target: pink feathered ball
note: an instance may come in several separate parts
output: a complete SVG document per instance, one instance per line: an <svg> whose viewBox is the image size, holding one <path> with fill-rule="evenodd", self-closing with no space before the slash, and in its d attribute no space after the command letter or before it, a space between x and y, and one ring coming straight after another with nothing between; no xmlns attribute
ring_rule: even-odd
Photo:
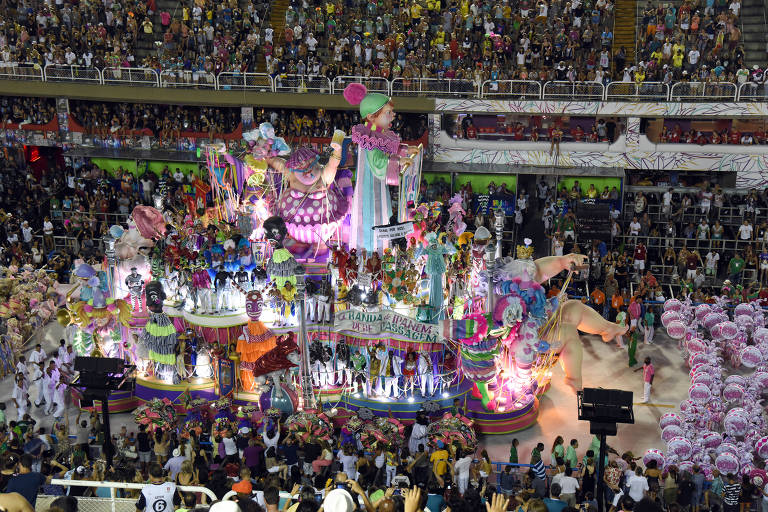
<svg viewBox="0 0 768 512"><path fill-rule="evenodd" d="M353 105L359 105L365 97L367 93L367 89L363 84L357 83L350 83L344 88L343 95L347 102Z"/></svg>

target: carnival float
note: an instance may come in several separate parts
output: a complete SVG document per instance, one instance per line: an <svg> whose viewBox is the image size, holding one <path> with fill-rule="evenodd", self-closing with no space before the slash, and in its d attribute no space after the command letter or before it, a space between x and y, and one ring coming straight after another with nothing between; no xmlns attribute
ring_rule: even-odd
<svg viewBox="0 0 768 512"><path fill-rule="evenodd" d="M420 202L422 146L404 143L390 128L394 116L392 99L351 83L343 96L359 110L361 121L349 135L337 131L327 144L291 148L267 122L244 134L240 151L211 144L205 151L209 179L194 182L184 212L167 208L159 194L153 206L137 206L127 226L112 226L102 269L77 269L79 297L69 296L58 318L71 327L71 336L89 336L78 352L122 358L136 367L136 386L129 401L122 395L110 411L140 408L142 424L169 417L168 404L195 426L208 419L228 428L270 426L279 415L289 415L288 428L304 437L325 438L331 425L345 425L346 433L372 445L425 415L433 420L428 433L431 441L475 446L475 433L509 433L535 423L541 394L548 390L552 366L559 361L572 388L580 389L582 349L577 331L600 334L608 341L626 328L610 323L585 305L562 294L548 299L541 283L564 271L570 276L581 269L585 259L580 254L534 260L530 242L517 247L517 258L502 257L488 229L467 232L461 196L445 204ZM462 414L448 412L457 400Z"/></svg>

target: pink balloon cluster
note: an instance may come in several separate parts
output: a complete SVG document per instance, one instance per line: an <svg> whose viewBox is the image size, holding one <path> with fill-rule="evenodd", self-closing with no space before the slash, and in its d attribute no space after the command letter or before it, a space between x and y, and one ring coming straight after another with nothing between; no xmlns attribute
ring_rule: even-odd
<svg viewBox="0 0 768 512"><path fill-rule="evenodd" d="M763 391L768 391L768 333L762 308L758 304L742 303L729 310L726 300L721 298L714 304L693 305L689 300L670 299L665 303L661 321L670 337L677 340L682 355L689 367L690 386L687 399L680 403L680 411L663 414L659 422L662 441L666 443L666 452L656 449L648 450L643 458L644 464L654 459L662 466L676 465L680 470L690 470L694 464L699 465L707 475L715 468L724 473L732 472L750 476L757 482L767 482L764 471L754 468L753 456L768 460L768 429L759 400ZM756 369L751 375L726 375L725 360L734 368Z"/></svg>

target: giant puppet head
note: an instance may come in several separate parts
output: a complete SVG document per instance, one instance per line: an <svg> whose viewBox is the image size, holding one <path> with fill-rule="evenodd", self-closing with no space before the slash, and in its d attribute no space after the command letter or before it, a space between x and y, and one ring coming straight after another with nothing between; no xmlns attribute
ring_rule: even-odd
<svg viewBox="0 0 768 512"><path fill-rule="evenodd" d="M369 93L364 85L357 83L351 83L344 90L343 94L348 103L352 105L359 105L360 116L364 123L374 131L388 131L394 119L394 115L393 105L390 97L384 94L378 93Z"/></svg>
<svg viewBox="0 0 768 512"><path fill-rule="evenodd" d="M262 312L263 308L263 300L262 296L260 292L254 290L247 293L246 296L245 305L246 313L251 321L258 321Z"/></svg>
<svg viewBox="0 0 768 512"><path fill-rule="evenodd" d="M159 281L153 281L146 285L146 298L147 308L154 313L162 313L164 301L166 297L165 293L161 284Z"/></svg>
<svg viewBox="0 0 768 512"><path fill-rule="evenodd" d="M264 233L264 237L276 248L283 248L283 242L287 234L287 229L285 221L280 217L274 216L265 220L263 225Z"/></svg>
<svg viewBox="0 0 768 512"><path fill-rule="evenodd" d="M118 239L115 245L117 257L122 260L131 260L140 254L146 257L155 245L155 241L164 237L166 233L166 224L161 212L155 208L138 204L133 210L128 222L128 230L113 226L109 232Z"/></svg>

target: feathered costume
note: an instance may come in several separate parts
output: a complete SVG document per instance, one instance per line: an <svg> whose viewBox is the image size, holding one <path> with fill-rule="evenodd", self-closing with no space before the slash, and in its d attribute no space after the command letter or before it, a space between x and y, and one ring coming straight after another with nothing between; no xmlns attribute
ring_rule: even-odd
<svg viewBox="0 0 768 512"><path fill-rule="evenodd" d="M140 342L148 351L148 356L155 364L155 375L159 378L166 378L170 376L174 382L179 378L176 369L176 357L175 352L177 341L177 332L171 320L163 310L163 302L166 296L159 281L152 281L146 287L147 306L150 311L150 316L143 332L140 337Z"/></svg>
<svg viewBox="0 0 768 512"><path fill-rule="evenodd" d="M249 390L253 388L254 382L254 375L253 371L256 366L256 362L266 354L276 347L277 340L274 334L259 320L262 308L262 295L256 291L251 291L246 294L246 312L249 318L247 325L243 329L243 335L237 340L236 351L240 356L240 376L244 389Z"/></svg>

